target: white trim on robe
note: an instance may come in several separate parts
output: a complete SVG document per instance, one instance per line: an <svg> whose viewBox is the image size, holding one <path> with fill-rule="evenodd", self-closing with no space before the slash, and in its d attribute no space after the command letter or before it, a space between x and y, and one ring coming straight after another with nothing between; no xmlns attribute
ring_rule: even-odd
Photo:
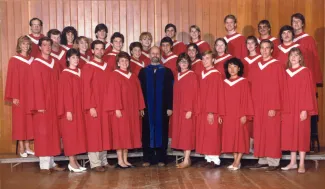
<svg viewBox="0 0 325 189"><path fill-rule="evenodd" d="M87 63L89 62L89 59L86 58L82 56L79 57Z"/></svg>
<svg viewBox="0 0 325 189"><path fill-rule="evenodd" d="M204 74L204 71L202 71L202 79L206 78L206 77L212 73L219 73L220 75L220 72L218 70L214 69L211 70Z"/></svg>
<svg viewBox="0 0 325 189"><path fill-rule="evenodd" d="M261 57L261 55L256 56L255 58L251 59L248 57L243 58L250 64L251 64L257 60L257 59Z"/></svg>
<svg viewBox="0 0 325 189"><path fill-rule="evenodd" d="M81 75L81 71L78 67L78 72L68 69L64 69L63 71L69 72L80 77Z"/></svg>
<svg viewBox="0 0 325 189"><path fill-rule="evenodd" d="M284 53L286 54L287 53L293 48L295 47L299 47L301 45L297 44L294 44L294 45L288 48L284 48L280 45L278 46L279 50L280 50Z"/></svg>
<svg viewBox="0 0 325 189"><path fill-rule="evenodd" d="M215 59L214 64L216 64L231 56L232 55L228 54L227 55L221 58Z"/></svg>
<svg viewBox="0 0 325 189"><path fill-rule="evenodd" d="M107 64L105 61L104 64L102 66L97 64L98 63L91 62L93 61L88 61L87 64L89 64L99 68L103 70L104 72L105 68L106 70Z"/></svg>
<svg viewBox="0 0 325 189"><path fill-rule="evenodd" d="M28 64L29 66L31 64L34 59L34 57L32 57L28 60L23 58L24 57L16 56L12 56L15 58L23 62Z"/></svg>
<svg viewBox="0 0 325 189"><path fill-rule="evenodd" d="M307 67L302 67L298 69L293 72L289 69L286 69L286 71L290 77L292 77L297 74L301 71Z"/></svg>
<svg viewBox="0 0 325 189"><path fill-rule="evenodd" d="M232 86L245 79L245 78L242 77L234 81L230 81L229 79L225 79L224 82L228 84L230 86Z"/></svg>
<svg viewBox="0 0 325 189"><path fill-rule="evenodd" d="M272 37L268 40L270 40L272 42L278 38ZM260 44L261 41L258 37L257 39L259 44Z"/></svg>
<svg viewBox="0 0 325 189"><path fill-rule="evenodd" d="M193 65L199 62L200 61L202 61L200 59L196 59L192 64Z"/></svg>
<svg viewBox="0 0 325 189"><path fill-rule="evenodd" d="M188 72L182 75L179 75L182 73L178 73L178 81L184 77L188 74L194 71L189 70Z"/></svg>
<svg viewBox="0 0 325 189"><path fill-rule="evenodd" d="M262 70L272 63L273 63L277 61L279 60L273 59L267 62L263 65L262 65L260 61L258 64L259 68Z"/></svg>
<svg viewBox="0 0 325 189"><path fill-rule="evenodd" d="M124 73L119 70L117 70L117 69L113 71L117 72L128 79L130 79L130 78L132 74L130 71L128 74L126 74Z"/></svg>
<svg viewBox="0 0 325 189"><path fill-rule="evenodd" d="M39 41L40 40L35 39L29 35L27 35L25 36L29 37L34 44L38 45Z"/></svg>
<svg viewBox="0 0 325 189"><path fill-rule="evenodd" d="M310 36L309 35L305 33L305 34L302 35L293 39L293 42L296 42L303 38L308 37L306 36Z"/></svg>
<svg viewBox="0 0 325 189"><path fill-rule="evenodd" d="M53 58L52 59L51 64L50 64L47 62L41 59L37 58L34 60L37 61L47 66L52 69L53 69L54 65L55 62Z"/></svg>
<svg viewBox="0 0 325 189"><path fill-rule="evenodd" d="M59 55L57 55L52 52L51 53L50 55L58 59L58 61L59 59L60 61L63 56L65 52L66 51L62 50L61 51Z"/></svg>
<svg viewBox="0 0 325 189"><path fill-rule="evenodd" d="M133 59L131 59L131 63L132 62L138 65L143 68L145 65L143 61L142 62L142 63L139 62Z"/></svg>
<svg viewBox="0 0 325 189"><path fill-rule="evenodd" d="M71 49L68 47L69 46L64 45L61 44L60 46L67 50Z"/></svg>
<svg viewBox="0 0 325 189"><path fill-rule="evenodd" d="M162 63L164 64L170 60L174 58L175 58L179 57L177 55L173 55L171 56L166 59L165 60L162 56L161 59Z"/></svg>
<svg viewBox="0 0 325 189"><path fill-rule="evenodd" d="M224 38L226 41L228 43L233 40L243 35L240 34L237 34L233 36L229 38L228 39L226 35Z"/></svg>

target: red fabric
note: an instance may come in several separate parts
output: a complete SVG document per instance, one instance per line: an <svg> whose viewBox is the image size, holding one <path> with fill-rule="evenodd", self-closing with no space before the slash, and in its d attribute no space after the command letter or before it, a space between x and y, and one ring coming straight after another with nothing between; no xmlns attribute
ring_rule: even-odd
<svg viewBox="0 0 325 189"><path fill-rule="evenodd" d="M31 75L31 87L29 91L29 110L35 112L33 116L34 136L34 147L36 156L54 156L60 154L61 150L60 145L60 137L59 132L57 111L58 87L60 65L55 60L53 68L48 67L47 65L51 65L53 59L50 57L48 61L40 56L36 57L46 62L45 65L36 59L32 62L31 66L32 70ZM44 113L37 112L37 110L45 110Z"/></svg>
<svg viewBox="0 0 325 189"><path fill-rule="evenodd" d="M241 124L240 119L241 117L246 116L247 118L254 115L253 105L252 100L249 83L247 79L244 79L239 81L240 77L236 79L230 79L227 81L234 82L239 82L230 86L228 83L224 82L225 94L225 104L226 102L225 115L221 118L223 119L222 134L222 152L225 153L239 152L248 154L249 152L250 143L248 123L248 118L246 124Z"/></svg>
<svg viewBox="0 0 325 189"><path fill-rule="evenodd" d="M66 52L67 52L64 48L60 46L59 49L60 50L56 52L52 50L51 55L51 57L55 59L57 63L58 62L60 66L60 71L61 71L66 68L67 68L66 59Z"/></svg>
<svg viewBox="0 0 325 189"><path fill-rule="evenodd" d="M198 102L199 110L197 119L196 132L196 152L201 154L212 155L219 155L221 152L221 127L218 123L218 117L225 114L225 107L224 86L220 72L211 72L211 70L217 70L215 69L211 69L207 71L204 71L205 74L209 72L211 73L202 80L202 75L199 81L199 98ZM214 117L214 121L212 125L209 124L207 120L208 113L213 113Z"/></svg>
<svg viewBox="0 0 325 189"><path fill-rule="evenodd" d="M210 51L211 50L210 45L206 42L205 41L201 42L203 40L200 40L194 43L197 44L199 48L199 50L201 54L207 51Z"/></svg>
<svg viewBox="0 0 325 189"><path fill-rule="evenodd" d="M275 56L278 52L278 47L280 44L281 43L279 39L275 38L276 37L269 36L267 39L271 40L273 42L274 48L272 54L273 57L275 57ZM260 53L260 45L257 45L259 46L256 48L256 51L259 55ZM259 43L260 44L260 43L263 39L262 38L258 38L258 41Z"/></svg>
<svg viewBox="0 0 325 189"><path fill-rule="evenodd" d="M80 53L80 57L78 66L81 70L83 67L87 62L85 61L89 61L91 56L87 55L87 53L85 54Z"/></svg>
<svg viewBox="0 0 325 189"><path fill-rule="evenodd" d="M108 64L108 68L110 71L114 71L116 68L116 55L120 52L117 52L113 50L114 51L112 51L106 55L103 56L103 61L107 63Z"/></svg>
<svg viewBox="0 0 325 189"><path fill-rule="evenodd" d="M14 57L11 57L8 64L7 78L6 82L5 95L5 100L12 103L14 98L19 100L19 104L17 105L12 104L12 140L28 140L33 139L33 129L32 116L28 109L28 94L30 89L28 84L29 76L31 73L31 69L30 62L34 58L30 56L26 57L19 54L18 53L17 57L24 58L25 62L18 59Z"/></svg>
<svg viewBox="0 0 325 189"><path fill-rule="evenodd" d="M173 91L174 89L173 96L173 108L172 125L173 129L172 138L171 148L186 150L191 150L195 149L195 125L197 110L197 100L198 86L197 75L192 71L188 71L183 73L178 74L177 78L175 78L174 86ZM190 119L186 119L185 116L188 111L192 111L192 116ZM182 78L178 78L181 76L183 76Z"/></svg>
<svg viewBox="0 0 325 189"><path fill-rule="evenodd" d="M32 39L32 47L31 56L33 57L37 57L39 55L40 51L38 44L38 40L42 38L43 37L45 36L42 34L41 33L39 37L35 37L33 34L29 34L30 37L34 39L33 41ZM37 41L34 41L35 40Z"/></svg>
<svg viewBox="0 0 325 189"><path fill-rule="evenodd" d="M60 75L59 86L58 109L58 114L60 119L60 129L61 131L65 155L70 156L86 152L86 135L84 113L83 114L82 101L81 80L80 76L74 74L64 70ZM66 117L67 112L72 112L72 121L68 121ZM66 70L71 70L78 73L78 69L73 70L68 68Z"/></svg>
<svg viewBox="0 0 325 189"><path fill-rule="evenodd" d="M297 151L301 151L308 152L310 149L310 115L317 115L317 104L315 94L315 87L312 76L312 72L308 68L304 68L299 72L295 75L291 77L288 73L286 73L289 96L289 100L285 103L288 103L290 108L290 113L283 114L283 117L281 131L281 149L284 150ZM300 115L301 111L307 111L308 117L305 121L300 121ZM292 72L298 71L302 67L299 67L295 69L290 68L289 70Z"/></svg>
<svg viewBox="0 0 325 189"><path fill-rule="evenodd" d="M223 79L225 78L225 72L224 65L226 61L232 58L233 58L233 56L229 54L223 54L225 55L215 57L214 66L221 74Z"/></svg>
<svg viewBox="0 0 325 189"><path fill-rule="evenodd" d="M275 59L271 59L267 61L260 60L261 65L266 66L262 70L258 64L252 65L250 72L255 74L249 74L249 78L251 85L252 95L255 114L254 119L254 156L261 157L266 157L279 158L282 156L281 151L281 122L280 117L282 112L286 109L282 102L285 100L285 75L283 67L283 63L278 61L271 63L269 63ZM272 118L268 116L268 110L276 110L276 115Z"/></svg>
<svg viewBox="0 0 325 189"><path fill-rule="evenodd" d="M107 45L108 43L109 42L105 42L105 49L104 53L105 55L111 52L112 52L113 48L111 44L108 45L108 47ZM106 49L106 45L107 46L107 47Z"/></svg>
<svg viewBox="0 0 325 189"><path fill-rule="evenodd" d="M323 81L323 76L321 72L321 68L319 54L318 56L317 46L315 41L312 36L308 36L310 35L307 36L296 41L296 43L300 44L305 50L304 58L307 69L308 68L311 70L313 78L313 81L316 83L322 83ZM304 32L300 34L296 36L294 37L297 38L305 34Z"/></svg>
<svg viewBox="0 0 325 189"><path fill-rule="evenodd" d="M161 60L161 64L170 69L171 69L172 73L173 71L174 76L178 73L176 64L178 56L173 53L169 54L171 55L165 56L167 55L162 55Z"/></svg>
<svg viewBox="0 0 325 189"><path fill-rule="evenodd" d="M192 61L192 65L191 70L195 72L197 75L198 76L200 76L197 78L200 78L201 74L204 69L202 60L198 59L194 59L196 60Z"/></svg>
<svg viewBox="0 0 325 189"><path fill-rule="evenodd" d="M180 54L186 52L186 45L181 41L174 40L173 43L174 43L172 51L173 51L173 53L179 56ZM177 43L176 45L174 44Z"/></svg>
<svg viewBox="0 0 325 189"><path fill-rule="evenodd" d="M302 51L303 57L305 53L305 50L299 45L293 42L293 43L287 46L283 45L285 44L280 44L277 49L277 53L275 57L278 60L283 63L284 68L286 68L286 65L288 61L288 57L290 49L295 48L293 47L297 47ZM279 49L282 48L284 49Z"/></svg>
<svg viewBox="0 0 325 189"><path fill-rule="evenodd" d="M261 59L261 55L259 54L254 55L256 56L248 56L243 58L242 61L244 65L244 77L248 77L248 76L250 73L250 68L256 64L258 64L258 63Z"/></svg>
<svg viewBox="0 0 325 189"><path fill-rule="evenodd" d="M130 79L120 73L126 74L130 73L120 70L117 71L113 71L110 78L106 94L104 107L105 111L109 111L109 114L112 125L112 145L113 149L128 149L141 148L142 145L141 140L142 132L141 134L140 116L139 111L145 109L144 101L141 89L140 82L136 74L131 74ZM115 110L120 110L122 114L122 118L117 118L116 115Z"/></svg>
<svg viewBox="0 0 325 189"><path fill-rule="evenodd" d="M130 66L132 74L133 72L137 77L141 69L147 66L149 64L146 64L143 60L139 59L141 60L137 60L133 57L131 57Z"/></svg>
<svg viewBox="0 0 325 189"><path fill-rule="evenodd" d="M226 35L225 38L228 44L228 50L229 54L231 54L236 57L240 59L241 59L247 56L246 40L244 36L242 36L242 35L229 41L227 40L230 38L236 35L238 35L238 33L237 33L230 35Z"/></svg>
<svg viewBox="0 0 325 189"><path fill-rule="evenodd" d="M90 60L95 64L102 66L107 65L104 69L99 68L89 63L84 66L81 74L82 84L83 106L85 113L86 126L87 142L87 150L90 152L96 152L104 150L108 150L112 149L111 133L111 129L108 117L108 113L103 109L104 95L107 90L109 78L111 71L106 63L104 61L100 62L96 62L95 60ZM95 118L91 116L89 112L90 108L95 108L97 113L97 117Z"/></svg>
<svg viewBox="0 0 325 189"><path fill-rule="evenodd" d="M151 62L149 55L149 51L147 51L143 50L141 56L140 55L140 60L145 62L146 65L149 65Z"/></svg>

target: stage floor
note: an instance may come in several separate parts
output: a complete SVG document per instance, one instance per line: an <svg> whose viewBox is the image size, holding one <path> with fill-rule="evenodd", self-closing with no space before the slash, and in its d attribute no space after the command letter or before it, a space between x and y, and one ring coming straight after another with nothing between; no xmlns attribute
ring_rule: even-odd
<svg viewBox="0 0 325 189"><path fill-rule="evenodd" d="M140 167L141 163L141 158L132 158L131 162L138 166L137 168L124 170L118 169L111 169L103 173L98 173L91 171L80 173L71 173L67 171L53 173L50 175L44 175L39 173L38 163L24 163L19 165L11 170L10 164L0 164L0 189L17 189L21 188L28 189L93 189L109 188L120 189L131 189L135 188L152 189L177 189L204 189L208 188L247 189L286 189L290 188L299 189L324 189L325 183L325 161L320 161L317 170L313 161L306 161L307 172L304 174L298 174L296 170L285 172L279 171L268 173L261 171L253 171L245 168L245 166L256 162L256 160L243 160L243 168L236 172L229 171L226 167L232 160L223 158L221 167L212 169L199 167L204 162L202 158L193 158L193 166L186 169L175 169L174 158L170 158L170 162L165 168L159 168L156 166L145 168ZM59 162L62 166L66 166L67 162ZM289 162L284 160L280 164L285 165ZM115 160L110 159L110 163L116 163Z"/></svg>

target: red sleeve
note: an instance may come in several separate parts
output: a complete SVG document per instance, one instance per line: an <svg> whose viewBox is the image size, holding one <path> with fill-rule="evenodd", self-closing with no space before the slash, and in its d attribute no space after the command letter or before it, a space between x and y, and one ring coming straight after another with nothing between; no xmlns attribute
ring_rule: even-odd
<svg viewBox="0 0 325 189"><path fill-rule="evenodd" d="M5 92L5 100L8 101L12 102L13 99L18 99L20 98L19 91L19 70L18 65L14 58L12 58L9 60L8 67L7 76Z"/></svg>
<svg viewBox="0 0 325 189"><path fill-rule="evenodd" d="M247 79L245 79L242 84L241 99L242 97L241 102L240 109L239 111L240 117L245 116L252 117L254 114L254 110L252 100L251 92L249 83Z"/></svg>
<svg viewBox="0 0 325 189"><path fill-rule="evenodd" d="M112 73L112 74L108 82L108 86L107 91L105 94L104 110L109 111L121 110L123 109L122 96L122 88L120 80L116 73Z"/></svg>
<svg viewBox="0 0 325 189"><path fill-rule="evenodd" d="M135 77L136 81L137 88L138 102L139 110L143 110L145 107L144 99L143 97L143 93L141 87L140 81L139 81L138 77Z"/></svg>
<svg viewBox="0 0 325 189"><path fill-rule="evenodd" d="M210 84L208 92L204 98L206 98L205 102L207 102L206 107L207 114L208 113L213 113L219 115L225 115L225 104L224 87L223 82L221 78L221 74L217 73L216 73L212 80L210 80Z"/></svg>
<svg viewBox="0 0 325 189"><path fill-rule="evenodd" d="M116 57L112 55L106 55L103 57L103 61L107 63L109 65L107 65L109 70L112 71L114 71L116 68Z"/></svg>
<svg viewBox="0 0 325 189"><path fill-rule="evenodd" d="M239 54L241 54L239 58L238 56L239 59L245 58L247 56L248 52L246 45L246 40L244 36L242 36L240 42L241 53Z"/></svg>
<svg viewBox="0 0 325 189"><path fill-rule="evenodd" d="M73 87L71 78L68 73L63 72L60 76L59 84L58 103L58 115L60 116L65 115L66 112L74 112L73 97Z"/></svg>
<svg viewBox="0 0 325 189"><path fill-rule="evenodd" d="M196 106L198 101L197 97L198 95L198 84L197 77L194 72L190 77L191 77L189 82L187 83L187 87L188 91L185 96L184 103L184 110L185 112L190 111L193 113L195 113L197 110Z"/></svg>
<svg viewBox="0 0 325 189"><path fill-rule="evenodd" d="M272 110L283 111L287 110L289 108L284 107L284 102L288 96L288 89L287 89L285 72L283 68L283 63L281 62L276 62L274 66L273 78L270 78L273 82L272 86L269 86L272 88L271 93L269 96L270 97L267 101L268 110Z"/></svg>
<svg viewBox="0 0 325 189"><path fill-rule="evenodd" d="M314 39L311 38L310 42L309 42L313 57L312 62L314 65L314 70L311 70L314 75L315 81L317 83L321 83L323 82L323 78L321 77L323 77L321 72L320 59L317 51L317 47Z"/></svg>
<svg viewBox="0 0 325 189"><path fill-rule="evenodd" d="M39 63L34 62L31 64L32 68L32 73L33 91L33 95L34 103L32 109L29 110L46 110L45 95L45 89L42 72Z"/></svg>
<svg viewBox="0 0 325 189"><path fill-rule="evenodd" d="M301 91L303 96L301 100L301 104L299 112L300 111L307 111L309 115L317 115L318 113L317 102L315 92L315 87L311 71L307 68L304 68L309 70L306 70L306 76L305 76L302 84L301 85Z"/></svg>
<svg viewBox="0 0 325 189"><path fill-rule="evenodd" d="M81 73L82 84L83 100L83 106L85 110L89 110L91 108L96 108L97 106L94 95L93 86L92 80L94 76L94 69L89 66L90 65L85 65L84 68Z"/></svg>

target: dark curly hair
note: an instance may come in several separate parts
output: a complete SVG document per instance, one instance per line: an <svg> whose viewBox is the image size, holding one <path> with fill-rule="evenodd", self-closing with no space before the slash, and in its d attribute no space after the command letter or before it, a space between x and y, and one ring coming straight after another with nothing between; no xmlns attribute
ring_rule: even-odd
<svg viewBox="0 0 325 189"><path fill-rule="evenodd" d="M61 34L61 39L60 43L63 45L67 45L68 43L66 35L70 32L73 33L74 37L73 43L74 43L78 36L77 30L73 27L72 26L68 26L64 28Z"/></svg>

